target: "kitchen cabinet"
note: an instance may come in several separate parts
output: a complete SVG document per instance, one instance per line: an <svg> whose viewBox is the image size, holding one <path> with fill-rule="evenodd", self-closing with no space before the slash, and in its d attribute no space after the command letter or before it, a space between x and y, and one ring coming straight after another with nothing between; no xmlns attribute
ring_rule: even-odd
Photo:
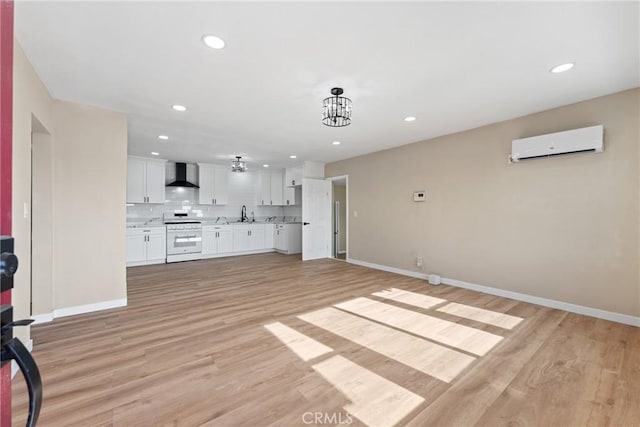
<svg viewBox="0 0 640 427"><path fill-rule="evenodd" d="M274 240L275 234L275 224L264 224L265 230L264 234L265 236L265 249L271 249L275 248L275 244Z"/></svg>
<svg viewBox="0 0 640 427"><path fill-rule="evenodd" d="M265 224L233 224L233 252L262 251L266 248L265 243Z"/></svg>
<svg viewBox="0 0 640 427"><path fill-rule="evenodd" d="M233 252L233 231L231 225L206 225L202 227L202 256L224 254Z"/></svg>
<svg viewBox="0 0 640 427"><path fill-rule="evenodd" d="M287 254L296 254L302 252L302 224L277 224L276 227L274 241L276 251Z"/></svg>
<svg viewBox="0 0 640 427"><path fill-rule="evenodd" d="M199 185L199 204L204 205L224 205L228 204L229 190L228 178L229 171L228 167L220 165L206 164L198 163Z"/></svg>
<svg viewBox="0 0 640 427"><path fill-rule="evenodd" d="M284 182L285 187L290 187L302 185L303 171L302 167L294 167L290 168L286 168L285 173L285 184Z"/></svg>
<svg viewBox="0 0 640 427"><path fill-rule="evenodd" d="M147 228L135 228L127 230L126 249L126 258L127 266L164 263L166 259L166 227L149 227Z"/></svg>
<svg viewBox="0 0 640 427"><path fill-rule="evenodd" d="M283 205L283 174L282 170L275 170L273 171L263 171L260 175L260 190L258 200L258 205L267 205L278 206Z"/></svg>
<svg viewBox="0 0 640 427"><path fill-rule="evenodd" d="M164 203L165 199L165 165L166 161L157 159L148 159L129 156L127 164L127 203Z"/></svg>

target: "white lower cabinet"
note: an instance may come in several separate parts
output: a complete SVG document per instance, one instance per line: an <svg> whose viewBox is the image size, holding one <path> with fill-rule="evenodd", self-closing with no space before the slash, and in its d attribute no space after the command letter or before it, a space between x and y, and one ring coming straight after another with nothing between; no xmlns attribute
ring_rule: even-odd
<svg viewBox="0 0 640 427"><path fill-rule="evenodd" d="M166 229L163 225L162 227L134 228L127 230L126 249L126 258L127 266L131 266L151 264L164 263L166 260Z"/></svg>
<svg viewBox="0 0 640 427"><path fill-rule="evenodd" d="M233 252L259 251L263 251L266 249L272 249L272 246L267 246L267 239L265 235L266 231L266 224L233 224Z"/></svg>
<svg viewBox="0 0 640 427"><path fill-rule="evenodd" d="M296 254L302 252L302 224L276 224L274 242L276 251L287 254Z"/></svg>
<svg viewBox="0 0 640 427"><path fill-rule="evenodd" d="M265 248L267 249L271 249L275 248L275 244L274 240L275 234L275 224L264 224Z"/></svg>
<svg viewBox="0 0 640 427"><path fill-rule="evenodd" d="M202 255L206 256L223 254L227 254L233 252L233 231L231 225L206 225L202 227Z"/></svg>

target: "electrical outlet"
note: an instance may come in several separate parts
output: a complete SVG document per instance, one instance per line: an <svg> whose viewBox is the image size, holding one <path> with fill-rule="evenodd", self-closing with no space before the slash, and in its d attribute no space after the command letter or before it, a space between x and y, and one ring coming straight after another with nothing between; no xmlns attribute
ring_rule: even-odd
<svg viewBox="0 0 640 427"><path fill-rule="evenodd" d="M419 267L423 266L423 258L421 257L417 257L416 260L416 266Z"/></svg>

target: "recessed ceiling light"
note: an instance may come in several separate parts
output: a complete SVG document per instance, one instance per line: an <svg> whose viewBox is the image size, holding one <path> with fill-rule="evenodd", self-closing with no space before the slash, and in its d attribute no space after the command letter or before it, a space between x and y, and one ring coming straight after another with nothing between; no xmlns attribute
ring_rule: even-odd
<svg viewBox="0 0 640 427"><path fill-rule="evenodd" d="M183 112L187 110L187 108L185 106L176 104L171 107L176 111Z"/></svg>
<svg viewBox="0 0 640 427"><path fill-rule="evenodd" d="M416 117L412 116L407 116L409 117L405 117L404 121L407 122L411 122L416 120Z"/></svg>
<svg viewBox="0 0 640 427"><path fill-rule="evenodd" d="M167 140L169 139L168 136L164 135L159 135L158 138L162 140Z"/></svg>
<svg viewBox="0 0 640 427"><path fill-rule="evenodd" d="M220 49L224 48L225 44L224 40L219 37L212 35L205 35L202 39L205 44L206 45L211 48L216 49Z"/></svg>
<svg viewBox="0 0 640 427"><path fill-rule="evenodd" d="M574 63L566 63L553 67L550 71L553 73L561 73L569 70L573 68L574 67Z"/></svg>
<svg viewBox="0 0 640 427"><path fill-rule="evenodd" d="M157 156L160 154L157 152L151 152L151 155Z"/></svg>
<svg viewBox="0 0 640 427"><path fill-rule="evenodd" d="M264 169L265 168L268 168L270 166L267 164L263 164Z"/></svg>
<svg viewBox="0 0 640 427"><path fill-rule="evenodd" d="M290 155L289 157L292 159L296 159L298 157L295 155Z"/></svg>
<svg viewBox="0 0 640 427"><path fill-rule="evenodd" d="M342 143L339 141L335 141L331 144L335 145L339 145Z"/></svg>

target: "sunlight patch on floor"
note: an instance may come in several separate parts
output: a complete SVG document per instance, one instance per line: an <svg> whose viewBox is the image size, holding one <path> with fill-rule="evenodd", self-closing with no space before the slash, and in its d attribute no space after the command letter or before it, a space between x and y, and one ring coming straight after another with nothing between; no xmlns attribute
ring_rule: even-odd
<svg viewBox="0 0 640 427"><path fill-rule="evenodd" d="M383 298L403 303L421 308L427 309L442 303L447 302L447 300L429 296L427 295L411 292L395 288L391 288L382 291L373 293L372 295Z"/></svg>
<svg viewBox="0 0 640 427"><path fill-rule="evenodd" d="M303 360L308 361L333 351L333 349L279 322L263 325L268 330L274 335L291 350Z"/></svg>
<svg viewBox="0 0 640 427"><path fill-rule="evenodd" d="M341 356L336 355L311 367L346 396L352 403L345 405L344 409L369 426L381 426L389 427L396 424L424 401L422 397L356 364Z"/></svg>
<svg viewBox="0 0 640 427"><path fill-rule="evenodd" d="M334 308L326 308L298 316L298 318L330 332L413 368L447 383L451 381L476 358L394 329L341 311Z"/></svg>
<svg viewBox="0 0 640 427"><path fill-rule="evenodd" d="M366 298L357 298L335 305L335 307L411 333L477 355L484 355L503 339L501 336L445 320L419 313L406 309Z"/></svg>
<svg viewBox="0 0 640 427"><path fill-rule="evenodd" d="M436 310L438 311L464 318L500 327L506 329L512 329L520 323L524 319L519 317L470 306L456 303L450 303Z"/></svg>

